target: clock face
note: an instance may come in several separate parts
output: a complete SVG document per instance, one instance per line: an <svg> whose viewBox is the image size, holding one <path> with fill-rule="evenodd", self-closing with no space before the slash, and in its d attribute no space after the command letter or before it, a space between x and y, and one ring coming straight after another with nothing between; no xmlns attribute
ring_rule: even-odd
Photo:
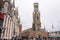
<svg viewBox="0 0 60 40"><path fill-rule="evenodd" d="M10 3L6 2L4 4L4 13L7 13L8 11L9 4Z"/></svg>

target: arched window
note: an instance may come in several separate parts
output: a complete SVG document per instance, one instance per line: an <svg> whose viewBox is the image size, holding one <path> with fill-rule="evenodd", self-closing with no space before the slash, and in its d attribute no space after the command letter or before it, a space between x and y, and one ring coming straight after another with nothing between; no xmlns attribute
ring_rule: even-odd
<svg viewBox="0 0 60 40"><path fill-rule="evenodd" d="M35 32L35 24L33 24L33 29Z"/></svg>
<svg viewBox="0 0 60 40"><path fill-rule="evenodd" d="M7 13L8 11L8 4L9 6L8 2L5 2L4 5L4 13Z"/></svg>
<svg viewBox="0 0 60 40"><path fill-rule="evenodd" d="M36 18L39 19L39 17Z"/></svg>
<svg viewBox="0 0 60 40"><path fill-rule="evenodd" d="M39 31L40 29L41 28L36 29Z"/></svg>

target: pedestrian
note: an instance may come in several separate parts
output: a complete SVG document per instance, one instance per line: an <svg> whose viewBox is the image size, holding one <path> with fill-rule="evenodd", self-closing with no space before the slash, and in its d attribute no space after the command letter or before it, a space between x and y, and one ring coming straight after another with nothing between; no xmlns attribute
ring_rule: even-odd
<svg viewBox="0 0 60 40"><path fill-rule="evenodd" d="M33 39L34 40L36 40L35 36Z"/></svg>

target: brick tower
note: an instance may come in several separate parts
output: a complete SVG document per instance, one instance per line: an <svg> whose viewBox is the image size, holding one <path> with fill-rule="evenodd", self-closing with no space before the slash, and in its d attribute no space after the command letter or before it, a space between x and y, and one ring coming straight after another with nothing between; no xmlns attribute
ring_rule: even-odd
<svg viewBox="0 0 60 40"><path fill-rule="evenodd" d="M40 14L38 6L39 4L38 3L34 3L34 7L33 18L33 30L36 31L40 31L41 25L40 18Z"/></svg>

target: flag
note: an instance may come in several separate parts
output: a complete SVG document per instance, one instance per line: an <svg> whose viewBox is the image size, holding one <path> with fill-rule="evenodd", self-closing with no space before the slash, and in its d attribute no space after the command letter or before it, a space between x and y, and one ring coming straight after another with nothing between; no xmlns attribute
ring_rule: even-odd
<svg viewBox="0 0 60 40"><path fill-rule="evenodd" d="M52 25L52 29L54 29L53 23Z"/></svg>
<svg viewBox="0 0 60 40"><path fill-rule="evenodd" d="M0 15L0 19L4 18L4 13L3 13L1 14Z"/></svg>

